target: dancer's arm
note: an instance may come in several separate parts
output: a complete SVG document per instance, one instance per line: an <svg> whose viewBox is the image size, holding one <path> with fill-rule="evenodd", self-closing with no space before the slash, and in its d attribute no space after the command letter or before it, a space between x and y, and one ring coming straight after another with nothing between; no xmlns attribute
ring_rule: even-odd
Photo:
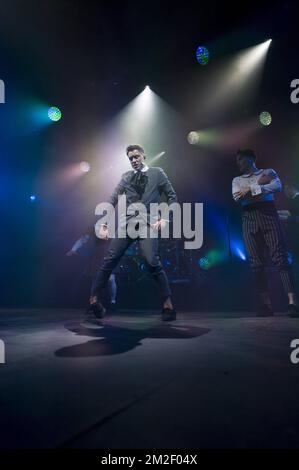
<svg viewBox="0 0 299 470"><path fill-rule="evenodd" d="M77 254L77 253L82 247L85 243L87 243L90 237L88 234L84 234L75 242L71 249L67 252L67 256L72 256Z"/></svg>
<svg viewBox="0 0 299 470"><path fill-rule="evenodd" d="M257 184L251 186L251 191L253 196L260 194L268 194L282 191L282 185L280 180L276 172L272 169L267 169L269 170L265 170L259 179L257 183Z"/></svg>
<svg viewBox="0 0 299 470"><path fill-rule="evenodd" d="M236 178L234 178L232 182L232 191L233 199L237 202L241 199L250 191L250 187L249 186L240 188L238 177Z"/></svg>

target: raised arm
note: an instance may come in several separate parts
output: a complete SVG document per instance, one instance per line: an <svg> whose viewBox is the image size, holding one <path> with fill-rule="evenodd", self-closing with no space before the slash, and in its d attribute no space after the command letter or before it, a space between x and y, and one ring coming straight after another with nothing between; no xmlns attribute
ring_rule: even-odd
<svg viewBox="0 0 299 470"><path fill-rule="evenodd" d="M264 171L259 179L257 184L253 185L251 185L251 192L253 196L260 194L268 194L277 192L281 192L282 188L282 185L280 180L276 172L272 169L269 169Z"/></svg>
<svg viewBox="0 0 299 470"><path fill-rule="evenodd" d="M81 249L83 245L87 243L90 237L89 234L84 234L75 242L71 249L67 252L67 256L71 256L77 254L77 252Z"/></svg>

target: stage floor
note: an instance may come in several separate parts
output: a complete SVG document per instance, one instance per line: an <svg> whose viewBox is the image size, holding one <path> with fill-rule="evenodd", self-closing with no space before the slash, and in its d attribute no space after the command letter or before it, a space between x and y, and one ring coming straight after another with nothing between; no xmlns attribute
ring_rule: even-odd
<svg viewBox="0 0 299 470"><path fill-rule="evenodd" d="M291 341L299 336L299 319L289 318L284 314L277 314L272 318L257 318L251 313L178 313L178 320L170 324L161 323L159 312L145 312L129 311L109 314L100 325L84 322L84 312L76 309L30 309L2 310L0 312L0 337L5 343L6 363L0 365L1 448L170 448L254 448L299 447L299 366L290 361Z"/></svg>

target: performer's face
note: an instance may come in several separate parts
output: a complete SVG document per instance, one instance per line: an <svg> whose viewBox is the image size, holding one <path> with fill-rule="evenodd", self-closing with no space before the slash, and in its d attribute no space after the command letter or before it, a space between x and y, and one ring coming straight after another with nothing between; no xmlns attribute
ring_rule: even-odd
<svg viewBox="0 0 299 470"><path fill-rule="evenodd" d="M245 155L237 155L237 165L241 174L249 172L249 171L252 167L254 162L252 158L244 156Z"/></svg>
<svg viewBox="0 0 299 470"><path fill-rule="evenodd" d="M132 151L131 151L128 153L128 157L131 163L132 168L135 170L140 170L144 165L145 156L139 151L137 149Z"/></svg>

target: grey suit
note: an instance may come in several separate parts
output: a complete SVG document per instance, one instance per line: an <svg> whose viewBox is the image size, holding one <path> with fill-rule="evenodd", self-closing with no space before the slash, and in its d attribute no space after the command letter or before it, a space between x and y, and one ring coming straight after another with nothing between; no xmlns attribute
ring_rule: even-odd
<svg viewBox="0 0 299 470"><path fill-rule="evenodd" d="M143 173L142 189L141 193L137 188L134 181L135 175L135 171L129 171L123 174L120 182L115 189L109 201L114 207L117 204L119 195L125 194L127 199L127 206L136 202L142 202L146 207L149 215L150 203L159 203L162 193L166 195L168 204L177 201L176 194L166 174L161 168L153 167ZM146 237L147 238L139 238L139 243L148 268L159 288L162 300L163 301L171 295L168 279L160 261L158 253L158 239ZM116 266L127 249L135 240L127 235L126 238L114 237L110 243L108 252L104 259L92 288L91 295L94 296L105 286L111 273ZM125 215L124 221L127 222L129 217ZM149 223L155 222L148 218Z"/></svg>

